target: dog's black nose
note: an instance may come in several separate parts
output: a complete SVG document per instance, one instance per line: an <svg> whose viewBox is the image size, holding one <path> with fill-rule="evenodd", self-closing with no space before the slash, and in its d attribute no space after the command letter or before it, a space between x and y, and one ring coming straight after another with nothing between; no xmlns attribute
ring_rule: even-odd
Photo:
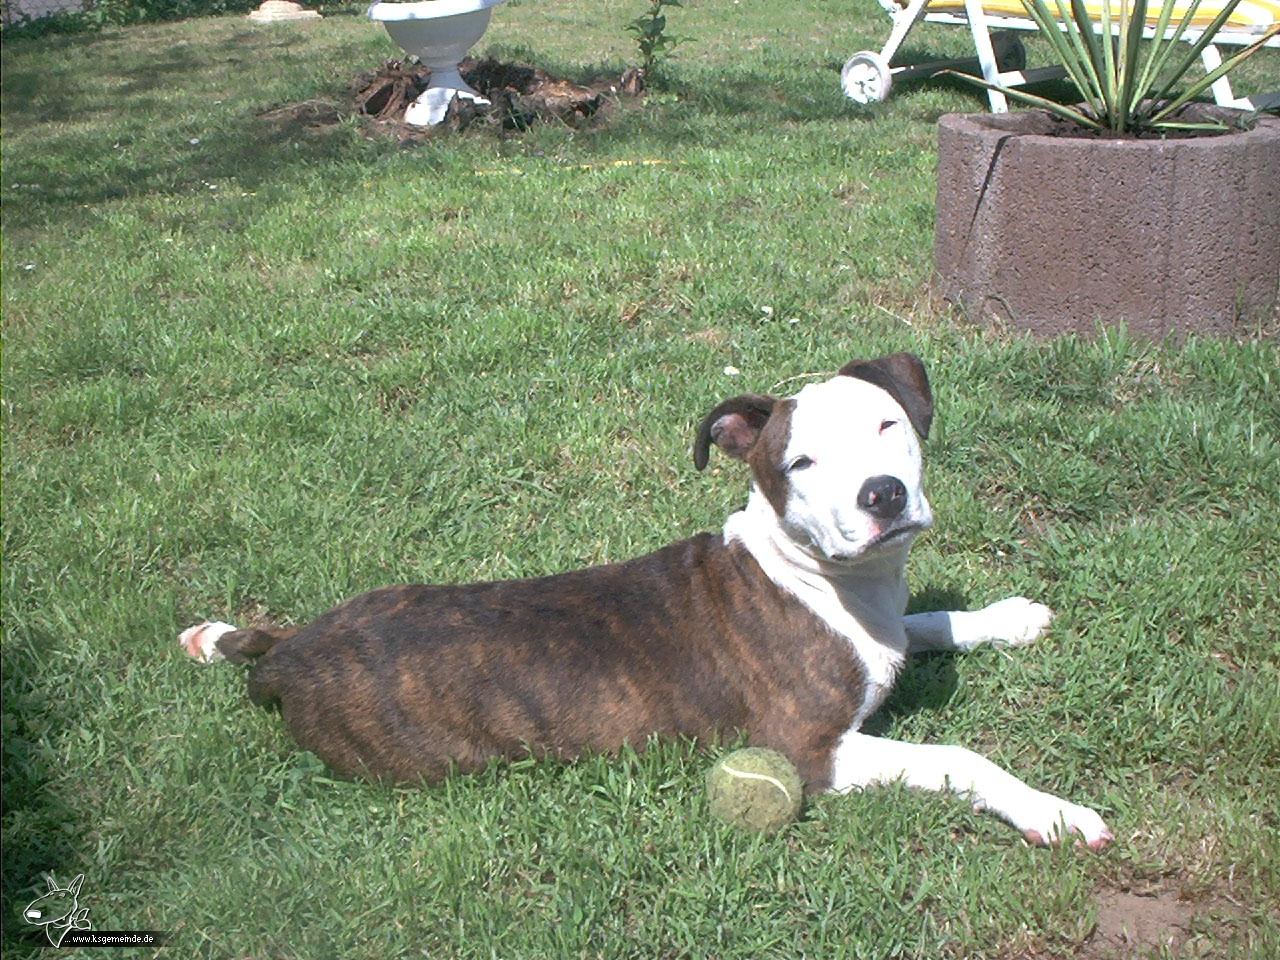
<svg viewBox="0 0 1280 960"><path fill-rule="evenodd" d="M899 516L907 505L907 491L905 485L896 477L882 475L869 478L862 486L857 497L858 506L879 520L890 520Z"/></svg>

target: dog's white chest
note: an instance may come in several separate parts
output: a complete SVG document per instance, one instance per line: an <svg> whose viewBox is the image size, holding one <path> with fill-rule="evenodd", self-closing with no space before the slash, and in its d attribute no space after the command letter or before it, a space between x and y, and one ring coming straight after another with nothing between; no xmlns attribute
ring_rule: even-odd
<svg viewBox="0 0 1280 960"><path fill-rule="evenodd" d="M863 690L849 692L860 701L851 729L857 729L883 704L907 656L907 636L901 619L907 594L900 566L884 571L881 576L853 578L840 582L806 569L782 551L759 520L764 512L749 508L730 517L725 528L726 540L742 541L775 585L795 597L849 645L864 670Z"/></svg>
<svg viewBox="0 0 1280 960"><path fill-rule="evenodd" d="M863 661L867 671L864 687L862 704L854 719L852 727L858 729L879 709L890 692L905 658L904 654L894 656L892 651L885 650L881 645L875 644L879 648L872 656L868 656L866 651L862 651Z"/></svg>
<svg viewBox="0 0 1280 960"><path fill-rule="evenodd" d="M876 596L873 603L867 604L865 595L850 596L844 591L834 590L828 602L819 604L826 610L817 609L809 602L805 601L833 630L849 642L865 671L861 702L851 727L857 730L880 707L889 694L907 656L907 640L897 602L887 597Z"/></svg>

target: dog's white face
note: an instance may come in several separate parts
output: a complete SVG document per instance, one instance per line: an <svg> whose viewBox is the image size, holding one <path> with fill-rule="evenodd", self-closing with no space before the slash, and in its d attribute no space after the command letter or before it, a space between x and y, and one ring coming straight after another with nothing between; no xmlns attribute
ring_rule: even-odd
<svg viewBox="0 0 1280 960"><path fill-rule="evenodd" d="M703 422L695 447L695 464L704 467L710 443L752 466L754 510L764 514L766 502L781 533L801 552L823 563L850 564L887 552L903 554L915 535L932 524L932 514L922 487L922 456L918 434L926 435L932 416L932 397L922 363L912 355L897 354L877 360L852 362L831 380L807 386L794 396L782 400L749 394L721 403Z"/></svg>
<svg viewBox="0 0 1280 960"><path fill-rule="evenodd" d="M760 464L758 469L778 469L785 481L785 498L778 513L781 528L798 547L825 561L850 562L879 547L894 544L907 545L915 535L932 524L932 515L923 491L921 446L906 411L887 391L867 381L848 376L838 376L826 382L809 385L788 401L791 405L789 437L778 464Z"/></svg>

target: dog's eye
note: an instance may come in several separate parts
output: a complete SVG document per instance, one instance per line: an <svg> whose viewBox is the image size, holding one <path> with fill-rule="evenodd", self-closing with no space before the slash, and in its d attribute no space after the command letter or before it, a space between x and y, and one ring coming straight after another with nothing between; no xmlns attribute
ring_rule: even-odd
<svg viewBox="0 0 1280 960"><path fill-rule="evenodd" d="M788 473L806 469L813 465L814 461L806 456L802 455L793 459L785 468Z"/></svg>
<svg viewBox="0 0 1280 960"><path fill-rule="evenodd" d="M887 430L897 425L898 421L894 420L885 420L880 423L879 431L881 434Z"/></svg>

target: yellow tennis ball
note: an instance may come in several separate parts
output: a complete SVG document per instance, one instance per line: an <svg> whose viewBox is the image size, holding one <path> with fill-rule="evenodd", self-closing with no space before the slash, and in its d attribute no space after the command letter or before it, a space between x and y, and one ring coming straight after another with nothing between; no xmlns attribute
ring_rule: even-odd
<svg viewBox="0 0 1280 960"><path fill-rule="evenodd" d="M722 821L746 830L767 833L774 832L799 815L803 797L803 784L796 769L784 755L776 751L763 748L742 748L723 756L709 771L706 780L708 798L712 814Z"/></svg>

